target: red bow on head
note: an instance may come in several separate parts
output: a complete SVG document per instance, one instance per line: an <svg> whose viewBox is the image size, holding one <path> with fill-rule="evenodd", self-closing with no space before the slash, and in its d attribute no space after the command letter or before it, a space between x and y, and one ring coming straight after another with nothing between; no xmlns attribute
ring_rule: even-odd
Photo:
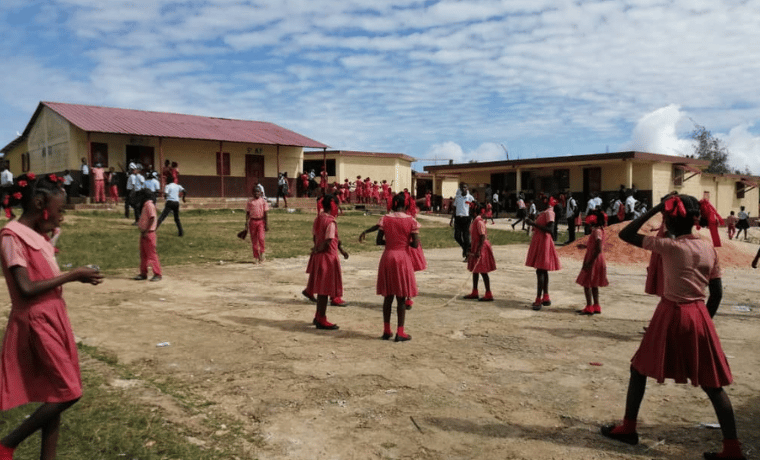
<svg viewBox="0 0 760 460"><path fill-rule="evenodd" d="M585 222L587 225L592 226L596 224L598 220L596 215L588 215L590 216L586 217Z"/></svg>
<svg viewBox="0 0 760 460"><path fill-rule="evenodd" d="M674 196L666 201L664 205L664 213L672 217L686 217L686 210L684 204L678 196Z"/></svg>

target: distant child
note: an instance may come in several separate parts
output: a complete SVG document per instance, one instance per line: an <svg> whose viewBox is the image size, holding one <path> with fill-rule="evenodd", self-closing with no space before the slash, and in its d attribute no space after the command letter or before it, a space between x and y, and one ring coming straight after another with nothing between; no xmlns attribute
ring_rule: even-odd
<svg viewBox="0 0 760 460"><path fill-rule="evenodd" d="M342 273L338 253L348 260L349 255L343 248L338 235L336 218L339 212L339 200L332 195L325 195L317 200L318 214L312 227L313 245L306 271L309 275L307 286L304 292L317 297L316 313L313 322L317 329L335 330L339 328L337 324L330 323L326 317L328 298L332 298L343 304L342 297L343 292Z"/></svg>
<svg viewBox="0 0 760 460"><path fill-rule="evenodd" d="M425 195L425 204L426 210L429 214L432 210L432 194L430 190L428 190Z"/></svg>
<svg viewBox="0 0 760 460"><path fill-rule="evenodd" d="M542 202L542 211L535 220L528 218L525 224L534 229L533 235L527 255L525 265L536 269L537 281L537 296L535 301L532 305L533 310L541 310L542 306L550 306L551 302L549 294L549 271L555 271L561 268L560 261L552 237L552 231L555 224L555 215L552 207L548 207L548 202L545 198Z"/></svg>
<svg viewBox="0 0 760 460"><path fill-rule="evenodd" d="M524 195L521 193L518 194L517 205L518 209L516 215L517 220L511 224L513 230L518 223L523 222L522 226L522 230L525 230L525 225L524 220L527 216L527 209Z"/></svg>
<svg viewBox="0 0 760 460"><path fill-rule="evenodd" d="M738 221L735 227L738 229L737 238L738 240L741 235L742 231L744 231L744 239L748 240L747 231L750 226L749 221L749 213L745 212L745 206L740 206L740 211L738 214Z"/></svg>
<svg viewBox="0 0 760 460"><path fill-rule="evenodd" d="M63 222L65 194L56 176L50 175L36 177L32 172L19 177L9 189L11 204L21 204L23 213L18 219L7 223L0 233L0 251L2 255L2 267L11 300L11 309L5 332L0 360L2 375L0 382L0 410L6 410L32 402L43 403L18 426L0 440L0 460L12 460L15 448L35 432L41 431L41 451L39 459L55 458L62 413L82 397L82 387L77 347L62 295L62 285L76 281L96 285L102 282L102 276L97 268L80 267L61 274L55 258L54 249L46 237Z"/></svg>
<svg viewBox="0 0 760 460"><path fill-rule="evenodd" d="M465 299L476 299L480 301L493 301L493 296L490 287L490 280L489 273L496 269L495 261L491 244L487 237L486 222L483 217L483 209L480 204L476 204L474 211L476 216L470 227L471 243L471 251L468 256L468 270L472 273L473 287L472 292L468 295L464 296ZM482 276L485 289L485 295L479 299L478 286L478 282L479 276Z"/></svg>
<svg viewBox="0 0 760 460"><path fill-rule="evenodd" d="M119 195L118 184L119 186L118 176L115 171L114 167L110 167L106 175L106 183L108 184L109 194L109 201L112 201L114 205L118 203Z"/></svg>
<svg viewBox="0 0 760 460"><path fill-rule="evenodd" d="M604 287L609 285L606 273L606 264L603 249L606 241L606 237L604 228L605 224L605 215L600 210L596 210L586 217L586 224L591 227L591 233L588 239L587 247L581 271L576 280L576 283L583 286L586 300L586 307L578 312L581 314L586 315L601 314L601 309L599 299L599 287Z"/></svg>
<svg viewBox="0 0 760 460"><path fill-rule="evenodd" d="M736 216L734 211L732 209L729 216L725 220L727 227L727 231L729 240L732 240L736 233L736 227L738 220Z"/></svg>
<svg viewBox="0 0 760 460"><path fill-rule="evenodd" d="M495 225L493 213L493 206L491 202L490 201L486 203L485 207L484 220L486 220L490 219L493 226L494 225Z"/></svg>
<svg viewBox="0 0 760 460"><path fill-rule="evenodd" d="M602 426L601 433L606 437L633 445L638 444L637 421L640 406L645 392L647 376L661 383L666 379L674 379L677 384L691 381L692 385L702 387L713 405L723 436L723 450L719 453L704 453L704 459L744 460L737 434L734 413L728 396L723 387L732 382L732 375L712 320L719 306L722 296L721 272L716 251L711 243L692 234L692 229L700 216L700 205L696 198L686 195L672 195L624 228L619 235L624 242L649 250L660 256L662 284L661 299L638 348L631 361L631 370L623 424ZM639 235L638 231L648 221L662 211L665 226L672 237L656 237ZM704 289L709 288L709 296L706 304Z"/></svg>
<svg viewBox="0 0 760 460"><path fill-rule="evenodd" d="M392 198L392 212L381 217L377 225L384 240L385 249L379 263L376 293L384 297L383 310L383 332L382 339L387 340L393 337L391 326L392 305L395 296L397 304L397 328L395 342L411 341L411 336L404 331L406 307L405 302L407 298L415 297L418 293L413 264L409 249L419 246L419 224L415 218L404 212L406 205L406 197L404 193L399 193ZM366 230L360 237L360 242L366 234Z"/></svg>
<svg viewBox="0 0 760 460"><path fill-rule="evenodd" d="M137 225L141 233L139 248L140 248L140 273L132 279L137 280L144 280L148 278L148 268L151 267L154 275L150 280L154 282L162 280L162 272L156 248L157 239L156 234L157 216L157 212L152 200L153 195L148 189L141 189L136 196L138 202L142 208Z"/></svg>
<svg viewBox="0 0 760 460"><path fill-rule="evenodd" d="M94 179L95 191L95 203L106 203L105 186L105 171L100 163L96 163L92 170L92 174Z"/></svg>
<svg viewBox="0 0 760 460"><path fill-rule="evenodd" d="M244 240L246 235L249 231L250 233L254 262L259 263L264 261L265 243L265 233L268 229L267 213L269 209L269 203L263 198L260 187L256 184L252 190L253 198L249 200L246 206L246 228L237 235Z"/></svg>

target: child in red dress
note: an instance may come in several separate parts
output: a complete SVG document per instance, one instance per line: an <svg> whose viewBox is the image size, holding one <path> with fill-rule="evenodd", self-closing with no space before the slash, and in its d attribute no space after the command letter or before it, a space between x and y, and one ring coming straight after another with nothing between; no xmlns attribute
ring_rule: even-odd
<svg viewBox="0 0 760 460"><path fill-rule="evenodd" d="M253 255L255 263L263 262L265 249L265 234L268 230L267 213L269 209L269 204L262 196L261 191L258 186L254 186L253 191L253 198L249 200L246 206L246 228L237 235L242 239L245 239L246 233L250 232Z"/></svg>
<svg viewBox="0 0 760 460"><path fill-rule="evenodd" d="M41 460L55 458L61 413L78 401L82 394L82 389L77 349L62 293L62 284L76 281L98 285L103 279L97 268L81 267L62 274L56 262L53 247L45 236L59 227L63 220L65 194L54 174L37 177L30 173L18 177L10 191L11 203L23 206L23 216L9 223L0 232L0 244L2 256L2 268L12 303L0 357L0 410L6 410L31 402L43 402L40 406L16 428L0 440L0 460L12 460L15 448L36 431L42 430Z"/></svg>
<svg viewBox="0 0 760 460"><path fill-rule="evenodd" d="M734 211L730 211L730 214L725 220L729 240L732 240L736 233L736 225L738 221Z"/></svg>
<svg viewBox="0 0 760 460"><path fill-rule="evenodd" d="M494 301L490 287L490 281L489 272L494 271L496 267L495 261L491 244L487 237L486 223L483 217L483 208L477 203L473 210L476 216L470 227L471 243L471 251L468 255L467 261L468 265L468 270L473 274L473 289L471 293L463 298L468 299L476 299L480 301ZM482 298L478 298L478 283L479 275L482 276L486 292Z"/></svg>
<svg viewBox="0 0 760 460"><path fill-rule="evenodd" d="M586 305L584 309L579 311L580 314L585 315L601 314L601 308L599 302L599 287L604 287L609 285L606 273L606 265L603 250L606 240L604 228L606 220L606 216L602 211L596 210L591 213L586 219L586 224L590 226L592 230L587 245L587 250L584 259L582 269L577 278L576 283L584 287L584 291L586 299Z"/></svg>
<svg viewBox="0 0 760 460"><path fill-rule="evenodd" d="M548 202L545 198L541 203L543 210L534 221L531 217L526 218L525 223L529 228L533 227L533 235L527 255L525 265L536 269L537 281L537 296L535 301L532 305L533 310L541 310L542 306L550 306L551 302L549 294L549 281L548 272L561 269L560 261L552 237L552 231L555 224L555 214L552 207L548 206Z"/></svg>
<svg viewBox="0 0 760 460"><path fill-rule="evenodd" d="M700 216L700 206L696 198L686 195L673 195L623 229L619 235L621 239L633 245L649 250L658 255L661 262L661 300L653 316L637 351L633 356L624 419L621 425L606 425L600 430L604 436L633 445L638 443L636 421L645 390L647 376L662 382L668 377L679 383L686 383L689 379L694 386L700 385L711 401L721 428L723 438L723 450L719 453L704 453L706 459L744 460L738 440L734 415L730 400L723 387L732 382L732 375L712 320L719 306L722 295L721 272L716 252L710 243L691 233ZM651 237L638 234L639 229L652 217L662 211L665 226L672 237ZM705 287L709 288L709 296L705 304Z"/></svg>
<svg viewBox="0 0 760 460"><path fill-rule="evenodd" d="M162 280L162 272L156 248L157 240L156 234L157 220L157 214L155 206L152 200L153 193L146 189L142 189L137 194L137 201L141 203L142 209L138 223L138 227L141 233L139 246L140 256L140 273L132 279L139 280L143 280L147 279L149 265L152 268L154 276L149 280L154 282Z"/></svg>
<svg viewBox="0 0 760 460"><path fill-rule="evenodd" d="M309 260L306 271L309 275L307 286L303 294L316 295L317 301L316 312L313 324L319 329L338 329L338 325L328 322L326 315L328 298L333 298L333 302L344 305L341 298L343 293L342 280L342 275L338 253L342 254L344 258L348 260L349 255L343 248L338 236L336 218L338 214L339 206L338 199L332 195L326 195L318 200L317 206L319 213L314 222L312 231L314 245L312 249L312 255Z"/></svg>
<svg viewBox="0 0 760 460"><path fill-rule="evenodd" d="M361 233L359 240L363 241L366 233L381 230L378 238L385 247L384 251L379 263L376 290L377 294L384 297L383 310L384 331L381 339L388 340L393 336L390 325L393 300L395 296L397 303L397 331L394 341L399 342L411 340L411 336L404 332L405 314L408 307L405 303L406 299L416 296L418 292L414 273L416 269L409 249L419 247L419 224L415 218L404 212L407 205L407 199L405 193L399 193L392 198L392 212L383 216L377 225Z"/></svg>

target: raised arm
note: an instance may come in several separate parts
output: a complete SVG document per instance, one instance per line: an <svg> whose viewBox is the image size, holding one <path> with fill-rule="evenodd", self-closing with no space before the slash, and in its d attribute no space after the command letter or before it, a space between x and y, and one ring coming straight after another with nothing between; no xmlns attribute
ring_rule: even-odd
<svg viewBox="0 0 760 460"><path fill-rule="evenodd" d="M655 215L661 212L664 206L662 202L630 223L619 232L619 237L624 241L638 247L642 247L644 236L638 233L642 226Z"/></svg>

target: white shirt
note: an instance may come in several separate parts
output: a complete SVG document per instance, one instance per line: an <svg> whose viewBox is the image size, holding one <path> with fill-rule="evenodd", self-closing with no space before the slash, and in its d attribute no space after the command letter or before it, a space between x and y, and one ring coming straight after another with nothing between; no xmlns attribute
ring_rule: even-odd
<svg viewBox="0 0 760 460"><path fill-rule="evenodd" d="M464 197L459 189L455 198L454 203L456 208L455 215L459 217L469 217L469 203L475 201L473 197L468 193Z"/></svg>
<svg viewBox="0 0 760 460"><path fill-rule="evenodd" d="M626 199L625 206L625 213L632 213L635 211L635 207L636 201L634 197L629 195Z"/></svg>
<svg viewBox="0 0 760 460"><path fill-rule="evenodd" d="M5 186L11 186L13 183L13 175L11 171L7 169L0 173L0 185Z"/></svg>
<svg viewBox="0 0 760 460"><path fill-rule="evenodd" d="M145 180L141 174L131 174L127 182L127 190L132 190L136 192L142 189L144 185Z"/></svg>
<svg viewBox="0 0 760 460"><path fill-rule="evenodd" d="M498 203L499 201L499 195L498 193L494 193L492 198L492 202L494 203Z"/></svg>
<svg viewBox="0 0 760 460"><path fill-rule="evenodd" d="M531 203L531 204L528 211L528 215L533 215L537 214L537 209L535 203Z"/></svg>
<svg viewBox="0 0 760 460"><path fill-rule="evenodd" d="M257 188L260 190L262 198L266 199L266 197L263 185L260 182L258 185L257 183Z"/></svg>
<svg viewBox="0 0 760 460"><path fill-rule="evenodd" d="M89 175L89 168L87 164L82 164L81 169L81 173L84 175Z"/></svg>
<svg viewBox="0 0 760 460"><path fill-rule="evenodd" d="M571 216L575 214L575 211L573 211L573 208L577 207L578 205L573 197L569 197L571 198L567 201L567 210L565 211L566 215Z"/></svg>
<svg viewBox="0 0 760 460"><path fill-rule="evenodd" d="M174 201L179 202L179 197L180 193L184 192L185 189L180 185L175 183L170 183L165 186L164 193L166 197L166 201Z"/></svg>
<svg viewBox="0 0 760 460"><path fill-rule="evenodd" d="M588 200L587 205L586 214L588 214L592 211L596 209L597 206L596 199L594 198Z"/></svg>
<svg viewBox="0 0 760 460"><path fill-rule="evenodd" d="M160 190L160 185L159 181L154 178L152 178L144 182L144 187L154 193Z"/></svg>
<svg viewBox="0 0 760 460"><path fill-rule="evenodd" d="M622 202L618 199L613 203L612 210L612 215L618 216L617 215L618 213L622 204Z"/></svg>

